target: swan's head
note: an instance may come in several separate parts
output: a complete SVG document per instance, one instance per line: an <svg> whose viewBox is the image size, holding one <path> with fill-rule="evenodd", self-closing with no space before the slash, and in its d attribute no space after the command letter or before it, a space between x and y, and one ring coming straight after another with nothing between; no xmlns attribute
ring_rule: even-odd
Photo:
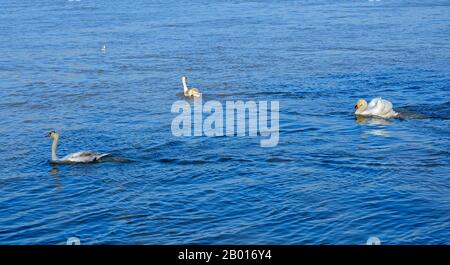
<svg viewBox="0 0 450 265"><path fill-rule="evenodd" d="M58 133L55 131L50 131L47 135L47 137L51 137L56 138L58 137Z"/></svg>
<svg viewBox="0 0 450 265"><path fill-rule="evenodd" d="M182 82L186 82L187 81L187 77L186 76L182 76Z"/></svg>
<svg viewBox="0 0 450 265"><path fill-rule="evenodd" d="M363 99L359 99L354 107L355 111L355 113L360 113L364 111L367 107L367 102Z"/></svg>

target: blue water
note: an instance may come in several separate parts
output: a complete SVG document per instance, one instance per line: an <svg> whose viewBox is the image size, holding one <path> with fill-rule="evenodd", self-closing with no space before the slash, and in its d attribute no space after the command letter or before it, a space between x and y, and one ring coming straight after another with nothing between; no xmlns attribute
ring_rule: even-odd
<svg viewBox="0 0 450 265"><path fill-rule="evenodd" d="M450 1L330 1L111 1L80 0L2 1L0 16L0 244L64 244L69 237L78 236L83 244L170 244L193 243L220 244L364 244L370 236L377 236L383 244L450 244ZM181 90L180 78L183 74L203 92L203 100L278 100L280 105L280 142L275 148L261 148L259 137L173 137L170 127L175 114L169 111ZM53 165L49 163L51 140L44 137L51 129L60 133L59 156L81 150L93 150L113 153L112 159L100 163ZM354 119L353 107L358 98L370 99L378 96L389 99L404 118L387 121Z"/></svg>

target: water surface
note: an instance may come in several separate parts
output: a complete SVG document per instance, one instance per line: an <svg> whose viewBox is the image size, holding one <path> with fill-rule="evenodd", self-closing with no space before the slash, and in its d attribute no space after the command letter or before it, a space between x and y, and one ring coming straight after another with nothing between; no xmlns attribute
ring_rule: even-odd
<svg viewBox="0 0 450 265"><path fill-rule="evenodd" d="M0 244L64 244L68 237L78 236L83 244L174 244L191 243L224 244L364 244L369 236L376 236L385 244L449 244L450 210L450 119L450 3L446 1L213 1L47 1L3 1L0 28L0 185ZM240 137L174 137L171 133L171 121L176 115L170 112L171 104L180 98L180 78L184 73L204 94L204 100L278 100L280 104L280 143L275 148L260 148L260 138ZM92 164L53 165L49 164L51 140L44 137L50 129L60 132L59 156L81 150L93 150L113 153L114 161ZM371 99L378 96L388 99L406 114L406 118L388 121L358 120L351 114L357 98Z"/></svg>

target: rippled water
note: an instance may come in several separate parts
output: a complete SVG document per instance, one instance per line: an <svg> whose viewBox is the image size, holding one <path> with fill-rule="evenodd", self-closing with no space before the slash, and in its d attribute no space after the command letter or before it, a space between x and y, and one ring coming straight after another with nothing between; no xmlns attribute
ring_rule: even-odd
<svg viewBox="0 0 450 265"><path fill-rule="evenodd" d="M69 237L78 236L83 244L173 244L178 243L235 244L364 244L369 236L376 236L385 244L450 244L450 141L450 3L445 1L143 1L5 1L1 2L0 47L0 244L64 244ZM278 100L280 104L280 142L276 148L260 148L260 138L240 137L173 137L169 126L176 115L170 112L171 104L180 98L180 77L184 73L204 94L203 100ZM90 149L114 154L111 160L93 164L53 165L49 164L51 140L44 137L50 129L60 132L59 155ZM389 99L404 117L396 120L356 119L352 113L356 99L378 97Z"/></svg>

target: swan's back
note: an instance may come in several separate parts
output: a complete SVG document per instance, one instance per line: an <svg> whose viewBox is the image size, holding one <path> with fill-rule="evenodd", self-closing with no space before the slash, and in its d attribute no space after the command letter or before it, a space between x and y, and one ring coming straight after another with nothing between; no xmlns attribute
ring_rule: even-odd
<svg viewBox="0 0 450 265"><path fill-rule="evenodd" d="M97 153L93 151L81 151L79 152L73 153L66 156L61 159L62 162L66 162L83 163L95 162L103 157L110 155L106 153L104 154Z"/></svg>
<svg viewBox="0 0 450 265"><path fill-rule="evenodd" d="M398 114L393 110L393 106L392 103L387 100L386 100L379 97L371 100L371 101L368 105L367 109L363 112L365 112L370 115L378 116L386 118L389 118L394 117Z"/></svg>
<svg viewBox="0 0 450 265"><path fill-rule="evenodd" d="M192 88L190 89L185 92L185 96L194 97L200 97L201 93L200 92L197 88Z"/></svg>

